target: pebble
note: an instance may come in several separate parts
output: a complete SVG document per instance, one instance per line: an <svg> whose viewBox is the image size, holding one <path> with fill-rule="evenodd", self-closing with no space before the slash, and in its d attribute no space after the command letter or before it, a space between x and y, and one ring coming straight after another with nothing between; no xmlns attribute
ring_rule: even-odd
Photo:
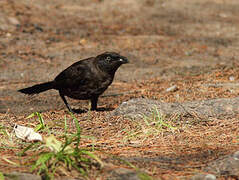
<svg viewBox="0 0 239 180"><path fill-rule="evenodd" d="M230 81L234 81L235 79L235 77L234 76L230 76L229 79Z"/></svg>
<svg viewBox="0 0 239 180"><path fill-rule="evenodd" d="M178 87L175 85L172 86L166 89L166 92L174 92L178 90Z"/></svg>
<svg viewBox="0 0 239 180"><path fill-rule="evenodd" d="M233 157L235 160L239 160L239 151L236 151L233 155Z"/></svg>
<svg viewBox="0 0 239 180"><path fill-rule="evenodd" d="M11 24L16 25L20 25L20 22L18 21L19 20L14 17L8 17L8 20Z"/></svg>

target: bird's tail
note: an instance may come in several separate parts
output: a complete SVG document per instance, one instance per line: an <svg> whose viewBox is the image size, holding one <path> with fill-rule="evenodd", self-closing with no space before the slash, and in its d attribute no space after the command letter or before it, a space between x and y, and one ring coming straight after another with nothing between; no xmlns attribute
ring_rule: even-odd
<svg viewBox="0 0 239 180"><path fill-rule="evenodd" d="M48 82L40 84L35 85L31 87L26 88L18 90L19 92L30 95L35 94L36 94L52 89L54 89L54 81L50 81L52 82Z"/></svg>

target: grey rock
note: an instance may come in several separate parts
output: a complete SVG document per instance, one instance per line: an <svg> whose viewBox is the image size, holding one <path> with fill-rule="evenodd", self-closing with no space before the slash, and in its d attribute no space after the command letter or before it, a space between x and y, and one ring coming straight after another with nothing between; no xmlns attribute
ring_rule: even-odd
<svg viewBox="0 0 239 180"><path fill-rule="evenodd" d="M127 180L125 179L130 180L140 180L140 178L138 176L137 172L124 168L119 168L114 170L110 173L110 177L108 177L108 180Z"/></svg>
<svg viewBox="0 0 239 180"><path fill-rule="evenodd" d="M13 172L11 173L6 175L6 179L11 180L40 180L42 179L41 176L40 176L33 174L24 173L18 172Z"/></svg>
<svg viewBox="0 0 239 180"><path fill-rule="evenodd" d="M13 173L6 174L5 177L8 180L42 180L42 177L38 175L26 173L18 172L11 172ZM83 178L77 178L77 179L70 177L66 177L67 176L63 177L59 177L55 179L58 180L83 180Z"/></svg>
<svg viewBox="0 0 239 180"><path fill-rule="evenodd" d="M236 152L230 155L223 156L209 163L207 167L204 169L202 170L205 172L209 172L214 174L218 176L231 177L239 177L239 162L238 158L239 154L239 151Z"/></svg>
<svg viewBox="0 0 239 180"><path fill-rule="evenodd" d="M116 109L111 113L111 116L121 116L133 118L138 118L143 116L144 115L142 114L147 115L151 114L153 109L157 108L160 113L166 115L178 114L179 115L186 115L191 114L200 116L205 117L213 117L228 116L232 116L239 113L239 97L235 97L237 98L227 98L213 99L201 101L194 101L182 103L164 103L159 101L141 98L132 99L126 102L124 102Z"/></svg>
<svg viewBox="0 0 239 180"><path fill-rule="evenodd" d="M190 178L190 180L216 180L216 176L212 174L198 174Z"/></svg>

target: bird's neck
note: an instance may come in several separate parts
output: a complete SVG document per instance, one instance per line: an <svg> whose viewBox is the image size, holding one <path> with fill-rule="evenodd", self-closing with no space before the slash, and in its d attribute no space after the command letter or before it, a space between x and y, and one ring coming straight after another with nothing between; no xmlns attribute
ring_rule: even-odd
<svg viewBox="0 0 239 180"><path fill-rule="evenodd" d="M98 64L99 69L104 72L108 74L109 74L114 77L115 73L118 68L119 67L114 67L108 66L104 64Z"/></svg>

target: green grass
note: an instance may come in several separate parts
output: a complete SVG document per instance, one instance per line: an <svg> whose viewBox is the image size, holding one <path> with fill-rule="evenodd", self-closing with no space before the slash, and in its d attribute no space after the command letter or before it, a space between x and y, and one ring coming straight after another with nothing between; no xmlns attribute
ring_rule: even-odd
<svg viewBox="0 0 239 180"><path fill-rule="evenodd" d="M2 125L0 125L0 135L1 139L0 144L0 149L11 149L14 147L10 147L13 145L12 133L9 133L8 129L4 126Z"/></svg>
<svg viewBox="0 0 239 180"><path fill-rule="evenodd" d="M0 172L0 180L4 180L5 179L3 174L4 173Z"/></svg>
<svg viewBox="0 0 239 180"><path fill-rule="evenodd" d="M1 135L5 136L10 137L10 135L5 126L1 125L0 126L0 135L3 136Z"/></svg>
<svg viewBox="0 0 239 180"><path fill-rule="evenodd" d="M27 117L27 119L37 116L39 121L39 124L37 124L34 130L37 132L38 131L48 131L49 134L50 132L48 125L45 125L45 123L40 113L39 112L35 112L31 114Z"/></svg>
<svg viewBox="0 0 239 180"><path fill-rule="evenodd" d="M130 167L135 170L137 175L140 180L153 180L153 178L149 175L146 173L142 171L138 168L128 161L122 159L116 156L113 156L113 159L119 160L120 162Z"/></svg>
<svg viewBox="0 0 239 180"><path fill-rule="evenodd" d="M124 130L127 134L124 140L135 139L142 139L143 137L143 140L149 137L156 136L165 132L173 132L178 129L172 125L171 125L174 120L168 119L164 116L158 111L157 107L155 107L152 111L152 112L150 116L142 115L143 116L142 120L140 120L134 121L136 125L136 127L132 130L126 131L128 130Z"/></svg>
<svg viewBox="0 0 239 180"><path fill-rule="evenodd" d="M34 155L35 159L31 169L33 172L37 172L37 174L41 175L46 179L53 179L56 172L60 172L66 175L73 170L79 172L83 176L87 176L89 168L94 167L101 168L103 165L102 161L94 154L90 150L79 148L81 137L81 129L79 125L78 120L71 114L73 118L76 129L76 133L70 134L67 127L66 118L65 119L65 128L64 135L61 137L62 141L58 140L53 134L49 136L44 138L44 143L32 143L23 150L20 154L22 156L29 150L33 148L37 148L42 147L44 150ZM30 115L30 117L37 115L40 120L40 126L36 126L38 130L43 129L46 127L40 113L35 113Z"/></svg>

